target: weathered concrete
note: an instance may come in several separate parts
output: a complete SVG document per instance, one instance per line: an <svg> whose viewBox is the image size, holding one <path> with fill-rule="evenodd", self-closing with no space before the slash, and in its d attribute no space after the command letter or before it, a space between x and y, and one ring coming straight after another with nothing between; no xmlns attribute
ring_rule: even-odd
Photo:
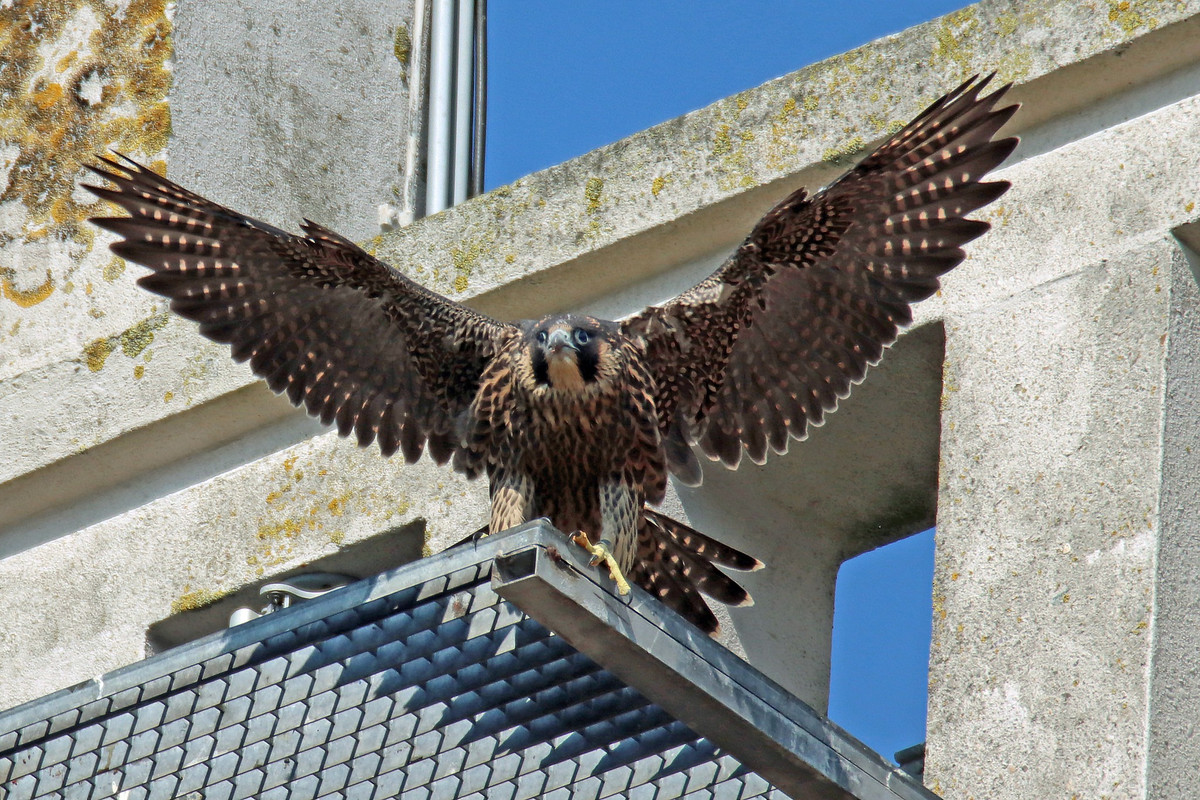
<svg viewBox="0 0 1200 800"><path fill-rule="evenodd" d="M1140 796L1146 749L1146 705L1152 634L1164 339L1171 270L1171 245L1163 240L947 320L946 398L943 409L942 483L939 498L929 732L932 787L950 797Z"/></svg>
<svg viewBox="0 0 1200 800"><path fill-rule="evenodd" d="M1149 757L1146 773L1147 793L1153 797L1187 797L1195 793L1195 770L1200 761L1200 737L1196 736L1195 724L1200 717L1200 664L1195 656L1200 650L1200 516L1197 512L1197 500L1200 496L1200 359L1200 292L1195 281L1200 274L1200 231L1193 225L1176 230L1185 246L1171 250L1169 315L1164 370L1164 407L1161 458L1162 489L1159 498L1159 531L1155 564L1154 615L1149 702Z"/></svg>
<svg viewBox="0 0 1200 800"><path fill-rule="evenodd" d="M1 275L7 288L0 302L0 433L15 455L0 465L0 485L254 382L248 369L231 363L224 349L197 342L193 328L167 315L165 303L131 286L138 275L106 249L111 237L81 221L105 208L74 183L88 175L80 165L110 147L167 167L170 175L269 222L290 226L303 215L362 239L377 231L378 205L397 202L408 145L408 92L396 46L397 32L411 26L412 0L371 3L349 0L297 8L230 1L181 3L171 17L153 3L100 19L88 3L63 3L47 13L41 35L76 66L36 86L72 85L75 73L103 64L102 76L145 50L126 54L152 32L163 43L136 72L103 78L99 111L125 121L100 124L67 95L39 133L45 138L59 125L71 128L73 149L49 156L35 135L16 140L12 131L29 122L22 116L7 120L5 138L16 162L3 202L5 227L20 234L6 246ZM27 162L39 164L62 201L39 218L25 172ZM164 82L159 95L150 95L150 76ZM36 50L36 42L15 42L14 51ZM0 507L12 506L1 488Z"/></svg>
<svg viewBox="0 0 1200 800"><path fill-rule="evenodd" d="M1186 797L1200 752L1190 727L1200 715L1200 692L1192 657L1200 624L1195 575L1197 293L1185 255L1170 233L1200 220L1200 2L985 2L727 99L373 241L379 253L432 287L507 319L575 307L614 317L666 298L709 271L769 204L798 184L818 185L837 174L863 148L968 74L998 69L1025 105L1010 127L1025 140L1002 174L1015 188L983 215L996 226L917 314L917 325L823 428L763 468L708 469L706 485L679 498L693 522L762 556L770 568L746 578L759 603L733 616L749 660L818 708L826 702L833 578L843 559L939 521L935 632L931 663L928 779L945 797ZM0 678L0 706L40 694L140 657L147 628L171 614L308 563L363 553L383 530L422 531L428 548L444 547L484 519L484 489L424 462L409 468L353 447L292 414L188 326L171 319L101 255L104 239L55 251L49 295L34 303L43 273L11 255L44 245L27 233L23 251L5 250L10 288L0 304L0 438L12 454L0 469L0 605L7 609L0 647L16 656ZM169 167L194 171L196 187L285 224L281 207L211 182L240 156L233 136L206 154L205 103L223 103L221 91L193 95L192 140L170 139ZM276 191L309 217L331 191L308 188ZM330 154L278 154L287 132L261 145L296 171ZM391 188L394 161L382 158L361 185ZM260 38L250 63L275 64L273 32ZM298 52L306 35L287 23L277 40ZM94 290L69 293L59 277L87 275ZM339 127L328 152L355 153ZM375 220L374 207L329 212ZM222 39L234 56L246 37Z"/></svg>
<svg viewBox="0 0 1200 800"><path fill-rule="evenodd" d="M172 123L169 164L172 178L205 194L220 194L226 205L289 227L306 216L359 241L379 233L377 205L400 202L409 129L407 71L411 57L396 53L397 34L412 26L413 0L275 5L245 2L181 2L174 17L174 78L170 99Z"/></svg>

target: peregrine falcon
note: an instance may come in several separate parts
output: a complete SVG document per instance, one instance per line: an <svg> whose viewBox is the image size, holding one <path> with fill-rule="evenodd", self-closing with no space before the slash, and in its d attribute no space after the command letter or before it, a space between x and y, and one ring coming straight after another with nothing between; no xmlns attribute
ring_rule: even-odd
<svg viewBox="0 0 1200 800"><path fill-rule="evenodd" d="M674 299L618 322L569 313L513 323L502 322L433 293L334 232L306 219L300 237L210 202L128 159L90 168L116 188L87 187L130 214L92 220L123 238L110 245L115 253L152 270L137 283L170 300L171 310L199 324L200 334L226 345L274 390L364 446L375 440L386 457L398 451L411 463L426 449L433 460L473 477L486 473L491 488L490 533L542 516L607 564L620 592L628 592L627 577L710 633L718 624L699 592L729 604L749 604L750 594L718 568L757 569L761 562L649 507L663 502L668 473L689 486L701 483L698 453L736 469L743 454L760 464L833 410L911 320L911 305L938 290L938 278L964 259L963 246L990 228L965 216L1004 194L1008 182L981 180L1014 150L1016 138L992 139L1017 106L995 107L1008 86L981 97L990 78L971 79L937 101L834 182L810 197L802 188L771 209L715 273Z"/></svg>

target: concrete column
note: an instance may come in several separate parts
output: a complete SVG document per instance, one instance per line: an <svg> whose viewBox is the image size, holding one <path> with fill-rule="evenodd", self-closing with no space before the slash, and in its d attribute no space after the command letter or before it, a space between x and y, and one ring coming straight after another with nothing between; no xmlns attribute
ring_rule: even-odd
<svg viewBox="0 0 1200 800"><path fill-rule="evenodd" d="M1200 716L1195 644L1199 627L1196 536L1197 401L1197 287L1182 250L1169 236L948 319L930 685L928 783L945 797L1194 797L1194 770L1180 770L1181 762L1198 763L1192 725Z"/></svg>
<svg viewBox="0 0 1200 800"><path fill-rule="evenodd" d="M1200 227L1193 223L1176 231L1185 244L1171 254L1163 408L1161 486L1158 502L1158 531L1150 680L1146 788L1148 797L1180 799L1195 797L1200 764L1200 634L1200 291L1195 280L1200 273Z"/></svg>

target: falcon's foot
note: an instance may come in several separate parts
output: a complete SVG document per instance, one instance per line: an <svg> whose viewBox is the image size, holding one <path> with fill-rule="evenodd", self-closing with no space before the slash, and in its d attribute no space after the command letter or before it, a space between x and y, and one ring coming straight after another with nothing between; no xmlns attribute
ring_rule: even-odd
<svg viewBox="0 0 1200 800"><path fill-rule="evenodd" d="M629 594L630 586L620 569L616 560L611 553L610 546L603 540L593 545L586 533L578 532L571 539L577 544L593 555L589 565L596 566L602 563L607 564L611 576L617 586L618 593L623 596Z"/></svg>

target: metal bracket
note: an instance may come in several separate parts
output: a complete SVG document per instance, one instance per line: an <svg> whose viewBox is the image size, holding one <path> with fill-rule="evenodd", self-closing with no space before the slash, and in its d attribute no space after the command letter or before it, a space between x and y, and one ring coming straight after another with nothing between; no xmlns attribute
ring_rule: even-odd
<svg viewBox="0 0 1200 800"><path fill-rule="evenodd" d="M272 582L261 587L258 593L268 599L268 604L257 610L247 607L238 608L229 616L229 627L233 627L265 615L290 607L294 602L312 599L352 583L358 579L351 576L334 573L314 572L295 575L283 581Z"/></svg>

